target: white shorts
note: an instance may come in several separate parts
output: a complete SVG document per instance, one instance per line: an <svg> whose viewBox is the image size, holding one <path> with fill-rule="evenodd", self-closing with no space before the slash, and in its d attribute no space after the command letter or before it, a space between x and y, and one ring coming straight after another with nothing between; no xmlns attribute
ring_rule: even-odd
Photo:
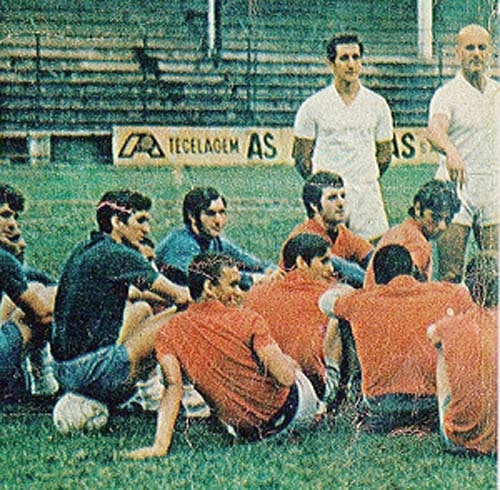
<svg viewBox="0 0 500 490"><path fill-rule="evenodd" d="M460 210L455 216L453 222L465 226L470 226L474 223L480 226L489 226L499 224L498 199L498 186L495 177L486 175L476 175L469 179L469 180L459 192L459 196L462 203Z"/></svg>
<svg viewBox="0 0 500 490"><path fill-rule="evenodd" d="M474 175L469 175L467 180L462 189L457 189L460 200L462 204L458 213L454 216L453 223L465 226L470 227L474 224L481 226L489 226L499 224L498 194L499 190L498 177L491 174L476 174ZM446 169L440 166L435 178L447 180L448 176Z"/></svg>
<svg viewBox="0 0 500 490"><path fill-rule="evenodd" d="M346 194L346 208L348 216L348 220L347 224L351 231L367 240L378 238L384 234L389 228L388 221L385 209L379 184L376 180L369 182L361 182L354 185L345 184Z"/></svg>
<svg viewBox="0 0 500 490"><path fill-rule="evenodd" d="M322 406L320 401L317 396L313 386L310 381L301 370L296 370L296 382L295 384L298 390L298 404L296 412L293 418L288 425L273 437L278 438L287 437L291 432L298 431L309 428L314 420L315 416L319 413Z"/></svg>

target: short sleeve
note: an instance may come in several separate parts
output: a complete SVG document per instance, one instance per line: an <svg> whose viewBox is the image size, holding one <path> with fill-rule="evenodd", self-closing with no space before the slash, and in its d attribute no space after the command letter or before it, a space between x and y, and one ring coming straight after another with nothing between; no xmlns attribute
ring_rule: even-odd
<svg viewBox="0 0 500 490"><path fill-rule="evenodd" d="M175 350L173 347L174 343L172 341L175 335L176 323L176 319L174 318L167 323L158 330L155 337L155 349L158 359L170 354L176 355Z"/></svg>
<svg viewBox="0 0 500 490"><path fill-rule="evenodd" d="M393 137L393 123L391 111L389 106L385 99L382 98L381 101L379 110L380 114L378 118L377 124L375 132L375 141L380 142L391 141Z"/></svg>
<svg viewBox="0 0 500 490"><path fill-rule="evenodd" d="M248 337L252 345L254 351L257 351L272 344L276 343L271 334L267 323L260 315L246 308L244 310L248 318L247 326L249 325Z"/></svg>
<svg viewBox="0 0 500 490"><path fill-rule="evenodd" d="M316 139L316 125L314 119L311 114L311 112L309 100L306 100L301 106L298 111L295 118L294 129L294 134L296 138Z"/></svg>
<svg viewBox="0 0 500 490"><path fill-rule="evenodd" d="M333 313L335 317L344 319L348 320L350 313L352 301L353 294L346 296L341 296L337 297L333 304Z"/></svg>
<svg viewBox="0 0 500 490"><path fill-rule="evenodd" d="M430 103L429 114L429 118L431 118L437 114L443 114L451 119L452 112L450 104L446 96L446 93L443 88L439 88L433 96Z"/></svg>

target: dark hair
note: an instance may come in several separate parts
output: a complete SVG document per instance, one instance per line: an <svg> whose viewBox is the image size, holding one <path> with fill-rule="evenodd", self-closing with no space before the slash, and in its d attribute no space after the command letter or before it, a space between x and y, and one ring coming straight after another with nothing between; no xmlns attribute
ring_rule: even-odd
<svg viewBox="0 0 500 490"><path fill-rule="evenodd" d="M110 233L112 230L111 218L116 215L122 223L127 223L130 216L137 211L149 210L152 204L149 198L139 193L126 189L124 190L110 191L104 194L97 205L96 212L96 217L100 232Z"/></svg>
<svg viewBox="0 0 500 490"><path fill-rule="evenodd" d="M342 177L336 173L324 171L321 171L309 176L304 183L302 195L303 202L306 209L307 215L310 218L314 216L315 212L315 207L319 212L321 209L321 199L324 189L331 187L338 188L344 188L344 183Z"/></svg>
<svg viewBox="0 0 500 490"><path fill-rule="evenodd" d="M290 239L285 245L283 251L283 257L284 267L286 271L290 271L295 267L297 258L302 257L307 264L311 265L312 258L324 256L330 247L330 243L325 239L319 235L305 233L301 233Z"/></svg>
<svg viewBox="0 0 500 490"><path fill-rule="evenodd" d="M491 252L481 252L471 258L467 265L464 282L469 290L474 301L479 305L485 308L495 307L498 303L498 261L495 253Z"/></svg>
<svg viewBox="0 0 500 490"><path fill-rule="evenodd" d="M363 56L363 45L356 34L341 34L337 35L334 35L328 43L327 48L327 57L330 62L334 63L337 55L337 46L347 44L355 44L359 45L360 55Z"/></svg>
<svg viewBox="0 0 500 490"><path fill-rule="evenodd" d="M394 278L400 275L413 275L413 262L409 250L400 245L392 244L380 248L375 254L373 260L373 265L375 280L376 284L387 284Z"/></svg>
<svg viewBox="0 0 500 490"><path fill-rule="evenodd" d="M223 269L227 267L231 268L235 266L235 263L232 258L226 255L214 252L206 252L196 256L191 263L188 272L188 285L191 295L194 300L198 300L202 294L205 282L208 280L212 282L212 284L217 285L221 276Z"/></svg>
<svg viewBox="0 0 500 490"><path fill-rule="evenodd" d="M422 186L418 191L413 200L413 206L409 208L408 213L411 217L415 217L415 204L419 202L422 213L425 209L429 209L436 213L440 213L448 211L451 220L460 208L460 201L458 197L454 182L433 179Z"/></svg>
<svg viewBox="0 0 500 490"><path fill-rule="evenodd" d="M210 206L211 202L221 197L225 207L226 205L226 200L217 190L212 187L194 187L185 195L183 203L183 220L186 225L190 225L190 215L194 218L195 222L199 224L200 215L202 211L206 211Z"/></svg>
<svg viewBox="0 0 500 490"><path fill-rule="evenodd" d="M21 192L14 188L8 184L0 184L0 206L7 203L12 210L16 213L21 213L24 209L24 203L25 199Z"/></svg>

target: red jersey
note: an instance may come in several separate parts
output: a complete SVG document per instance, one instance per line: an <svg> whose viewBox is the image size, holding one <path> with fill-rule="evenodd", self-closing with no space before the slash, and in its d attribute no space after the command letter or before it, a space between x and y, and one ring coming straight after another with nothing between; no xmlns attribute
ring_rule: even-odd
<svg viewBox="0 0 500 490"><path fill-rule="evenodd" d="M350 231L344 224L339 224L337 228L338 234L334 243L323 227L315 220L311 218L297 225L290 234L285 242L285 244L292 238L302 233L307 233L321 236L331 244L331 253L337 256L361 264L373 248L369 242ZM282 268L283 261L283 245L280 261L280 265Z"/></svg>
<svg viewBox="0 0 500 490"><path fill-rule="evenodd" d="M497 411L497 385L498 381L497 352L498 308L486 310L475 305L464 314L444 319L436 324L435 335L444 357L452 398L444 414L443 426L446 436L453 442L465 448L483 453L493 453L496 447Z"/></svg>
<svg viewBox="0 0 500 490"><path fill-rule="evenodd" d="M375 281L373 267L373 258L376 252L381 248L385 246L394 244L403 246L410 252L413 262L418 269L420 273L426 280L430 280L432 276L432 245L424 236L417 222L411 218L407 218L400 224L388 230L380 240L367 268L364 285L364 289L375 285Z"/></svg>
<svg viewBox="0 0 500 490"><path fill-rule="evenodd" d="M458 314L470 307L473 303L468 291L465 287L456 284L436 282L422 283L407 275L396 277L386 285L378 285L368 290L358 290L348 295L338 298L334 306L334 312L337 317L346 320L350 323L362 372L362 391L368 398L389 394L435 395L436 391L435 378L437 353L427 340L426 331L429 325L449 314Z"/></svg>
<svg viewBox="0 0 500 490"><path fill-rule="evenodd" d="M324 394L325 370L323 352L323 343L328 319L320 310L318 306L318 300L331 284L320 281L313 281L300 271L295 270L286 274L284 278L257 285L250 289L244 304L258 313L266 320L272 336L277 342L283 351L297 361L305 374L311 381L319 397Z"/></svg>
<svg viewBox="0 0 500 490"><path fill-rule="evenodd" d="M237 429L254 429L269 421L284 404L289 394L289 388L281 386L271 377L263 373L262 368L256 359L256 351L274 342L264 320L254 312L248 309L233 307L226 307L217 300L192 304L185 312L172 318L157 334L155 345L158 358L171 354L177 357L184 372L210 405L221 420Z"/></svg>

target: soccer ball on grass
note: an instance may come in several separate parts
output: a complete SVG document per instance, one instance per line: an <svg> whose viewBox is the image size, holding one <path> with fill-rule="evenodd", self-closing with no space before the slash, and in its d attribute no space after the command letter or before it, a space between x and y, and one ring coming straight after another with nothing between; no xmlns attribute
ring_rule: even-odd
<svg viewBox="0 0 500 490"><path fill-rule="evenodd" d="M72 432L83 431L88 432L97 431L103 428L107 423L109 416L109 412L107 406L96 400L73 393L65 393L58 401L54 407L53 414L53 421L56 428L61 434L68 434Z"/></svg>

